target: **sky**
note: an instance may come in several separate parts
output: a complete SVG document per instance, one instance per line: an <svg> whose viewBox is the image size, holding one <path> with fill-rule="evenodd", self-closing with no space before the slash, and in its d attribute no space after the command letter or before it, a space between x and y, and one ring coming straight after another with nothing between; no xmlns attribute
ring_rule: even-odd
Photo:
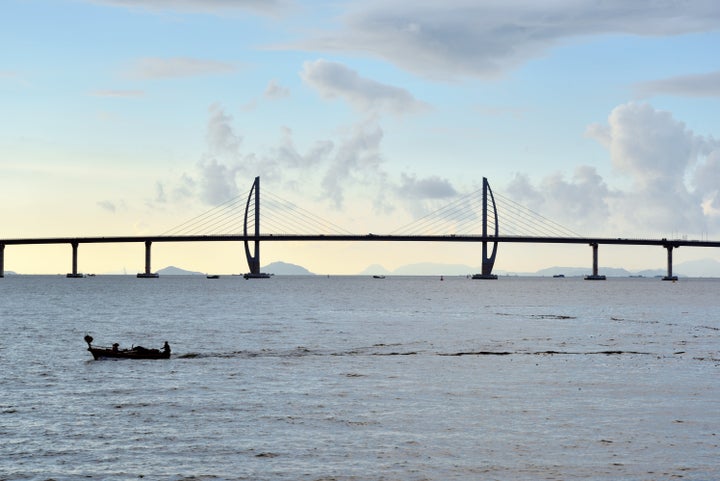
<svg viewBox="0 0 720 481"><path fill-rule="evenodd" d="M387 233L480 188L486 176L493 190L583 236L720 239L720 4L715 0L563 0L329 1L275 0L2 0L0 14L0 238L154 235L167 231L229 199L246 194L258 175L263 189L353 233ZM355 274L375 263L391 270L406 264L429 262L481 266L480 246L450 244L264 243L260 263L283 261L301 265L316 273ZM241 244L154 244L153 270L172 265L203 272L236 273L248 271ZM500 245L495 269L526 272L553 266L592 266L589 246ZM78 263L83 272L136 272L144 269L144 245L81 245ZM71 248L64 246L6 246L5 269L23 273L65 273L71 268ZM600 247L600 265L638 269L665 267L664 248ZM675 262L720 256L715 249L683 248L674 251Z"/></svg>

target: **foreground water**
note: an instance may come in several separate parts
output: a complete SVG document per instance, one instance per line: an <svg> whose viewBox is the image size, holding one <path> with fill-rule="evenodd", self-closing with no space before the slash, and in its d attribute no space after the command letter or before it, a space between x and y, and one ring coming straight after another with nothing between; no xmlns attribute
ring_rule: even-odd
<svg viewBox="0 0 720 481"><path fill-rule="evenodd" d="M449 278L286 277L249 281L238 278L168 277L147 280L120 276L72 279L50 276L16 276L0 279L0 365L0 480L156 479L181 480L597 480L720 479L720 318L716 302L720 281L704 280L609 279L603 283L569 279L502 278L494 282ZM89 332L99 344L160 346L167 339L173 348L173 358L162 361L93 361L82 339Z"/></svg>

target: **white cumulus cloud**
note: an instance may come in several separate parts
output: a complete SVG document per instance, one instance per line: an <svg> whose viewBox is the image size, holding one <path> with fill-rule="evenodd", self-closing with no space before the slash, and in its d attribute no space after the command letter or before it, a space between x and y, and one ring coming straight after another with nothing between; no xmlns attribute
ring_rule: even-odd
<svg viewBox="0 0 720 481"><path fill-rule="evenodd" d="M537 187L524 176L518 176L508 189L512 197L519 202L539 206L549 217L576 227L582 234L593 235L600 233L625 236L640 235L700 234L720 227L718 190L720 181L720 143L714 139L696 134L669 112L658 110L648 104L630 103L615 107L604 124L589 125L586 134L606 147L615 173L625 179L629 186L623 190L608 188L605 182L591 166L580 166L571 180L565 180L561 174L551 175L540 181Z"/></svg>

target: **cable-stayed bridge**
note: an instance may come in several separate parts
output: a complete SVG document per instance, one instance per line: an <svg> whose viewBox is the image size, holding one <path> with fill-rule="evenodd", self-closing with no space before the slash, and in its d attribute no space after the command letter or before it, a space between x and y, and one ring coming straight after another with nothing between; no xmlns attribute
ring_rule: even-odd
<svg viewBox="0 0 720 481"><path fill-rule="evenodd" d="M83 277L77 270L78 248L80 244L115 243L145 243L145 270L138 277L158 277L151 269L151 247L153 243L176 242L243 242L249 271L245 278L264 278L270 275L260 272L260 242L308 241L317 242L349 241L359 242L468 242L481 244L482 272L472 276L476 279L497 279L492 271L500 243L589 244L593 251L593 273L585 278L591 280L601 280L606 278L598 273L598 245L613 245L661 246L667 250L667 275L662 279L677 280L672 271L672 250L682 246L705 247L720 247L720 241L673 239L602 238L582 236L490 189L487 179L483 178L482 188L389 233L353 233L326 220L272 193L263 191L261 204L260 178L256 177L249 191L225 202L159 235L141 236L31 238L0 239L0 278L4 273L4 253L6 245L70 244L72 248L72 270L67 277Z"/></svg>

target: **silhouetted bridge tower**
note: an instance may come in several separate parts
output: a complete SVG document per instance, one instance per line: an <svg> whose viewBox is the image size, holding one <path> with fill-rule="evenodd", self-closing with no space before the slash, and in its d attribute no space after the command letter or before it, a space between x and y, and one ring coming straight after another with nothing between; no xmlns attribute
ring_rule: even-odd
<svg viewBox="0 0 720 481"><path fill-rule="evenodd" d="M222 204L160 235L148 236L23 238L0 239L0 278L4 273L5 246L18 245L66 244L72 247L72 270L67 277L83 277L78 271L78 249L81 244L104 243L145 243L145 269L137 276L149 278L159 277L151 270L151 250L153 243L182 242L243 242L249 272L245 273L246 278L266 278L271 275L260 271L260 247L262 242L312 241L317 242L349 241L368 242L408 242L481 243L481 272L473 275L473 279L496 279L493 269L500 243L583 244L591 246L593 255L592 274L585 277L592 281L606 278L598 273L598 250L600 245L660 246L667 250L667 273L664 280L677 280L672 271L672 255L674 249L682 246L701 247L720 247L720 242L682 239L648 239L583 237L492 191L487 179L483 177L482 190L467 195L388 234L359 234L351 233L271 193L263 193L263 225L269 225L273 233L262 233L261 228L261 215L260 178L256 177L245 201L244 194ZM498 211L502 211L503 227L501 231Z"/></svg>

